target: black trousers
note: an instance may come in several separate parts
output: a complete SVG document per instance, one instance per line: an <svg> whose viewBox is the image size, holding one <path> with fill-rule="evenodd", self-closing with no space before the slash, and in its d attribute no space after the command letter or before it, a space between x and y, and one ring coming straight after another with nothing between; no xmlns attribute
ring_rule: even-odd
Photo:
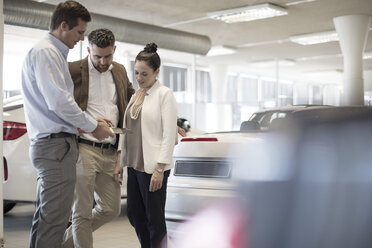
<svg viewBox="0 0 372 248"><path fill-rule="evenodd" d="M128 218L132 226L134 227L142 248L153 248L166 247L166 232L167 234L164 210L165 208L167 183L170 172L169 170L165 171L162 188L154 192L149 192L150 181L152 175L144 172L140 172L128 167L127 198L127 212Z"/></svg>

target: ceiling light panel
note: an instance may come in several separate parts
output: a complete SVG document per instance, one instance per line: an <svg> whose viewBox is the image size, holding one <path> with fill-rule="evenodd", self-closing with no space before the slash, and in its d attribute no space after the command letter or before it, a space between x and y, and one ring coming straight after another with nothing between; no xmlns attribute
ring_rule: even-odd
<svg viewBox="0 0 372 248"><path fill-rule="evenodd" d="M296 65L296 61L291 59L280 59L276 60L268 60L252 61L248 63L254 66L261 67L272 67L276 65L277 62L279 66L286 66L284 67L292 66Z"/></svg>
<svg viewBox="0 0 372 248"><path fill-rule="evenodd" d="M338 41L338 36L336 31L327 31L329 32L311 33L312 34L299 35L290 37L290 41L296 43L303 45L310 45L323 43L335 41Z"/></svg>
<svg viewBox="0 0 372 248"><path fill-rule="evenodd" d="M234 48L222 45L218 46L213 46L209 51L206 56L214 56L221 55L232 54L236 52L236 49Z"/></svg>
<svg viewBox="0 0 372 248"><path fill-rule="evenodd" d="M244 22L273 17L287 15L288 11L284 8L270 3L266 3L264 4L254 5L243 7L213 12L209 12L208 15L210 18L219 20L223 21L227 23L231 23Z"/></svg>

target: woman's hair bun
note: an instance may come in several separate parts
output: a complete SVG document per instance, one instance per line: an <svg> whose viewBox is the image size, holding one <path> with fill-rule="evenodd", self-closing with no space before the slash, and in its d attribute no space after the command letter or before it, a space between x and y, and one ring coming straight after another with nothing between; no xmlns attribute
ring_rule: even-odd
<svg viewBox="0 0 372 248"><path fill-rule="evenodd" d="M149 43L145 46L144 50L145 52L150 53L156 53L157 49L157 45L154 43Z"/></svg>

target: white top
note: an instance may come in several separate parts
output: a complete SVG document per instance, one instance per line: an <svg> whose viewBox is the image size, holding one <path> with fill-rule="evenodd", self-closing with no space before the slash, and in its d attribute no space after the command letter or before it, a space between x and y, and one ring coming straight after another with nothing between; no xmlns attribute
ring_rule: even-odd
<svg viewBox="0 0 372 248"><path fill-rule="evenodd" d="M36 139L44 137L54 133L65 132L78 134L77 128L80 128L86 132L92 132L97 127L97 123L94 119L83 112L74 100L73 93L74 85L68 68L67 57L69 49L64 43L52 35L48 33L45 38L35 45L28 53L25 59L22 70L22 89L26 122L28 133L30 139Z"/></svg>
<svg viewBox="0 0 372 248"><path fill-rule="evenodd" d="M97 70L94 66L89 56L88 55L89 75L89 87L88 102L86 112L88 115L94 118L100 117L104 117L112 120L115 127L118 125L119 119L119 111L117 105L117 98L116 87L112 75L111 70L113 66L112 63L108 70L102 73ZM116 140L116 137L110 137L104 140L105 141L100 141L94 137L91 133L83 133L80 137L91 141L107 143L115 144Z"/></svg>
<svg viewBox="0 0 372 248"><path fill-rule="evenodd" d="M151 88L147 90L147 94L144 99L141 115L141 124L142 142L144 165L145 173L152 174L158 162L166 164L164 169L167 170L173 168L173 161L172 156L175 144L177 129L177 104L173 93L170 89L156 81L156 82ZM125 145L125 135L121 135L118 150L121 150L121 158L120 165L125 167L125 159L127 148ZM128 105L129 107L135 98L135 95L133 95ZM125 117L122 125L126 127ZM128 110L127 106L126 113Z"/></svg>

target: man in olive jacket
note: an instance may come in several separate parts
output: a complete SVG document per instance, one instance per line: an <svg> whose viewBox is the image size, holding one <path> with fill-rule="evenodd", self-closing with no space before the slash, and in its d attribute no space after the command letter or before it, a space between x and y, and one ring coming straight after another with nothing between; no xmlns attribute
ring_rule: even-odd
<svg viewBox="0 0 372 248"><path fill-rule="evenodd" d="M118 137L105 139L101 142L88 133L81 133L79 140L79 152L80 156L76 166L77 172L77 180L75 190L72 218L72 224L66 231L62 247L93 248L93 237L92 232L119 215L120 211L120 186L114 181L113 174L117 159L117 147ZM81 109L94 118L103 119L114 127L122 127L124 113L127 105L132 95L135 91L127 76L124 66L113 61L113 55L116 48L114 34L109 29L98 29L91 32L88 37L89 43L88 51L89 56L84 59L70 63L69 67L74 86L74 97ZM92 210L93 200L96 204Z"/></svg>

